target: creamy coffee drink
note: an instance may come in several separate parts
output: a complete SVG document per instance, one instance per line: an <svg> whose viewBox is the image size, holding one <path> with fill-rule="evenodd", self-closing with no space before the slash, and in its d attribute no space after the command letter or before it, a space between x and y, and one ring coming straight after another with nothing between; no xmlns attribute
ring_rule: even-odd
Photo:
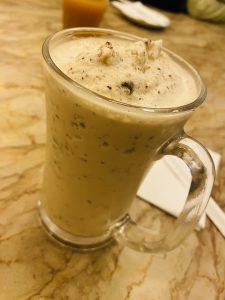
<svg viewBox="0 0 225 300"><path fill-rule="evenodd" d="M99 236L105 233L111 225L122 218L128 211L143 177L156 156L162 144L173 136L178 134L189 116L189 112L176 114L176 108L193 102L198 96L201 90L196 80L196 72L182 60L162 49L162 41L122 39L110 36L81 37L53 45L50 54L54 64L64 73L62 77L51 73L46 65L47 131L48 135L42 204L49 218L60 228L76 236ZM164 114L159 110L153 114L149 110L157 108L170 108L174 106L174 112Z"/></svg>
<svg viewBox="0 0 225 300"><path fill-rule="evenodd" d="M132 42L116 38L107 39L107 37L90 37L88 38L81 38L76 41L70 41L57 47L52 54L53 59L57 66L68 76L73 80L93 91L114 100L133 105L151 107L151 108L174 107L185 105L197 97L199 90L196 85L196 81L188 69L174 61L171 57L162 50L162 40L155 41L147 40Z"/></svg>

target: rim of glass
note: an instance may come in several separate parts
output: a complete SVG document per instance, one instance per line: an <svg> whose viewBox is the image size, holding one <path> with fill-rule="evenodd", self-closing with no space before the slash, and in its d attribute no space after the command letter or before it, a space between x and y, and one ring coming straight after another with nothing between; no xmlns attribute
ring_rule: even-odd
<svg viewBox="0 0 225 300"><path fill-rule="evenodd" d="M70 36L73 32L77 37L78 34L88 36L88 34L93 35L107 35L116 36L133 40L141 40L145 39L145 38L124 32L110 29L93 27L78 27L76 28L72 28L61 30L52 34L46 38L43 44L42 49L42 54L45 61L47 65L51 67L59 76L67 82L69 82L71 86L82 89L82 90L91 94L100 99L105 101L110 102L121 107L121 106L136 110L142 110L146 112L171 113L187 112L196 108L205 100L207 91L204 83L200 75L195 68L184 59L178 55L171 51L163 47L163 51L164 51L175 58L180 60L186 65L195 73L198 78L201 85L200 92L197 98L189 103L181 106L160 108L156 108L143 106L138 106L118 101L99 94L89 89L84 86L73 80L58 68L54 62L52 58L49 50L51 41L62 36Z"/></svg>

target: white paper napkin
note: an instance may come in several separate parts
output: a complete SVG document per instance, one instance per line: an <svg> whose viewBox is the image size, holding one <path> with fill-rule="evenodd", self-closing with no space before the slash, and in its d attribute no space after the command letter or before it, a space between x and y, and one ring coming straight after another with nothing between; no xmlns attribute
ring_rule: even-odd
<svg viewBox="0 0 225 300"><path fill-rule="evenodd" d="M185 201L187 197L190 186L191 180L191 176L188 171L188 167L179 159L173 156L165 156L165 157L153 165L149 172L148 172L139 189L137 195L147 201L165 211L174 216L179 216L183 208ZM223 221L222 211L220 211L220 222L215 214L215 210L220 210L215 201L211 197L210 201L211 205L208 205L209 215L210 219L216 219L218 223L225 222L225 217ZM216 172L218 170L221 158L219 154L213 151L209 150L215 165ZM199 223L199 228L204 228L206 220L206 215L204 213Z"/></svg>

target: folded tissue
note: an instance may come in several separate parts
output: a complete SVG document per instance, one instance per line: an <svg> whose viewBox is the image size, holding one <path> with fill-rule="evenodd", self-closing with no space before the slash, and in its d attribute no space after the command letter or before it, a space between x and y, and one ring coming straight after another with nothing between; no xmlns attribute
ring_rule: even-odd
<svg viewBox="0 0 225 300"><path fill-rule="evenodd" d="M166 156L154 164L144 179L138 191L137 195L141 198L172 215L176 217L180 215L187 197L191 181L191 176L186 165L179 159L173 156ZM206 213L225 237L225 214L218 206L213 198L210 198L206 211L201 218L197 229L205 228L206 217ZM218 170L221 158L219 154L213 151L209 150L215 165L216 172Z"/></svg>

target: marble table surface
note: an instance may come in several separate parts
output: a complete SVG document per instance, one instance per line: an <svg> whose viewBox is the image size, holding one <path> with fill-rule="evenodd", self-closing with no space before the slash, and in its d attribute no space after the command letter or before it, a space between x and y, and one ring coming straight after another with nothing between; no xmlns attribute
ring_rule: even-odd
<svg viewBox="0 0 225 300"><path fill-rule="evenodd" d="M225 300L225 240L208 219L205 229L199 232L195 231L175 250L166 254L141 254L119 245L115 243L103 250L87 254L80 254L60 247L48 239L38 223L36 204L39 198L45 151L45 113L43 83L41 63L41 46L46 36L55 31L61 29L61 19L60 2L51 0L1 0L0 5L0 300L87 300ZM225 181L225 67L225 26L205 23L180 14L176 15L168 14L172 20L172 26L165 31L154 31L138 27L123 19L117 10L110 6L102 22L102 27L118 29L154 39L162 38L166 46L181 55L195 66L200 72L208 87L208 95L207 100L189 121L186 130L189 134L198 139L208 147L222 155L222 163L213 192L214 197L223 209L225 209L225 192L223 188Z"/></svg>

